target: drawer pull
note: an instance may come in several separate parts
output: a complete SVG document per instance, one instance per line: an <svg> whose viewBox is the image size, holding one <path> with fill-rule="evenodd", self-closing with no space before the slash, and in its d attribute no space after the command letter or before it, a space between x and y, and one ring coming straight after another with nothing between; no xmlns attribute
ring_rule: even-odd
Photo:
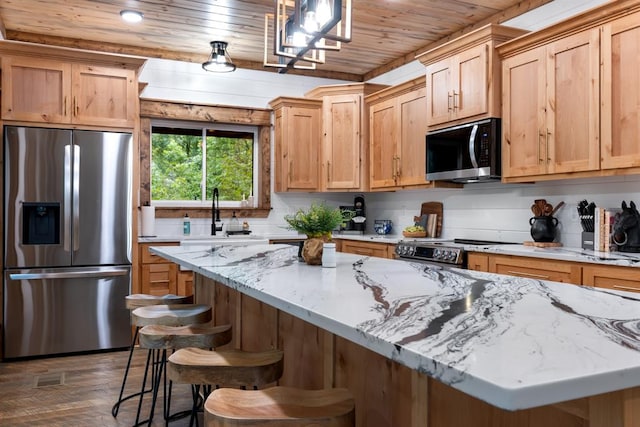
<svg viewBox="0 0 640 427"><path fill-rule="evenodd" d="M614 285L613 286L614 289L623 290L627 291L640 292L640 288L632 287L628 286Z"/></svg>
<svg viewBox="0 0 640 427"><path fill-rule="evenodd" d="M548 279L551 278L547 275L542 275L524 272L516 271L507 271L508 274L536 278L544 279Z"/></svg>

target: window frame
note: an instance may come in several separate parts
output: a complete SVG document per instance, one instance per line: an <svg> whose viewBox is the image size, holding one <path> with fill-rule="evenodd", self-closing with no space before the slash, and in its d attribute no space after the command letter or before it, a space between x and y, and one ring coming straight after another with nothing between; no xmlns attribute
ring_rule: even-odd
<svg viewBox="0 0 640 427"><path fill-rule="evenodd" d="M151 119L151 138L153 134L153 127L167 127L187 129L198 129L202 130L201 137L206 138L205 134L207 129L234 131L253 134L253 148L252 157L253 170L252 187L254 191L254 205L248 208L255 207L256 201L260 196L260 187L258 186L259 166L259 160L258 156L259 148L259 130L257 126L251 125L226 124L220 123L208 123L196 121L170 120L164 119ZM150 204L156 207L174 207L197 208L206 208L211 206L211 200L207 201L207 197L212 189L206 189L205 200L150 200ZM241 208L241 201L222 201L218 204L221 208L226 207ZM203 154L205 168L203 168L203 179L206 172L206 160ZM152 150L150 145L150 162L152 162Z"/></svg>
<svg viewBox="0 0 640 427"><path fill-rule="evenodd" d="M254 207L221 207L221 217L231 217L233 211L244 218L267 218L271 209L271 118L272 110L266 109L227 106L183 103L149 99L140 99L139 164L138 162L140 180L139 193L139 206L150 204L150 175L151 121L156 119L224 124L237 124L258 126L258 149L254 151L258 169L256 190ZM156 207L156 218L181 218L186 214L193 218L211 218L211 207L165 206Z"/></svg>

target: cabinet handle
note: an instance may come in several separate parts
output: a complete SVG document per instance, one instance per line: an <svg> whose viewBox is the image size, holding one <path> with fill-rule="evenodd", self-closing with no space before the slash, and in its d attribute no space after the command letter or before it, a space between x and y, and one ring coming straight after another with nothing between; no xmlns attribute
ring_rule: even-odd
<svg viewBox="0 0 640 427"><path fill-rule="evenodd" d="M541 164L545 161L544 160L541 155L541 142L539 139L539 143L537 149L537 155L539 160L539 164ZM544 138L545 136L543 131L539 131L539 138Z"/></svg>
<svg viewBox="0 0 640 427"><path fill-rule="evenodd" d="M453 110L451 104L452 106L452 101L453 95L448 92L447 97L448 95L448 111L451 112Z"/></svg>
<svg viewBox="0 0 640 427"><path fill-rule="evenodd" d="M544 279L548 279L551 277L547 275L542 275L524 272L518 271L508 271L506 272L511 275L515 275Z"/></svg>
<svg viewBox="0 0 640 427"><path fill-rule="evenodd" d="M453 110L455 111L457 110L459 106L458 105L457 99L459 99L459 93L457 93L454 89L453 94Z"/></svg>
<svg viewBox="0 0 640 427"><path fill-rule="evenodd" d="M288 175L289 184L291 181L291 171L293 166L293 162L291 159L289 162Z"/></svg>
<svg viewBox="0 0 640 427"><path fill-rule="evenodd" d="M401 174L400 165L400 158L399 156L395 156L394 158L394 162L395 168L396 179L399 179Z"/></svg>
<svg viewBox="0 0 640 427"><path fill-rule="evenodd" d="M331 165L330 161L327 161L327 182L330 183L331 181Z"/></svg>
<svg viewBox="0 0 640 427"><path fill-rule="evenodd" d="M64 96L63 101L63 116L66 116L67 114L67 96Z"/></svg>
<svg viewBox="0 0 640 427"><path fill-rule="evenodd" d="M371 256L373 255L373 251L372 250L362 249L354 249L354 252L359 255L364 255Z"/></svg>
<svg viewBox="0 0 640 427"><path fill-rule="evenodd" d="M546 140L546 145L545 143L546 151L547 163L549 163L551 162L551 158L549 154L549 138L551 134L552 133L548 130L547 129Z"/></svg>
<svg viewBox="0 0 640 427"><path fill-rule="evenodd" d="M640 290L640 288L630 287L629 286L613 285L613 288L616 289L628 291L639 292Z"/></svg>
<svg viewBox="0 0 640 427"><path fill-rule="evenodd" d="M74 115L75 116L77 117L79 113L79 104L77 101L76 97L74 95L73 99L73 103Z"/></svg>

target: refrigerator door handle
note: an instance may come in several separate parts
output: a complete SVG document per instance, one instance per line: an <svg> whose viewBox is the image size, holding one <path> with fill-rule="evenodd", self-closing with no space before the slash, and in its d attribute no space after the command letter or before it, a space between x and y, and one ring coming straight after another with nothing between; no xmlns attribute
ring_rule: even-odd
<svg viewBox="0 0 640 427"><path fill-rule="evenodd" d="M111 270L93 271L89 272L85 271L65 272L34 273L17 273L9 274L9 278L12 280L22 280L55 279L64 279L87 278L112 277L123 276L129 273L129 269L113 269Z"/></svg>
<svg viewBox="0 0 640 427"><path fill-rule="evenodd" d="M71 174L72 174L71 161L71 145L65 145L64 150L65 150L64 157L64 220L63 247L64 251L68 252L70 251L71 235L71 225L69 216L72 208L71 189L73 184Z"/></svg>
<svg viewBox="0 0 640 427"><path fill-rule="evenodd" d="M80 205L79 200L80 190L79 192L80 182L80 146L74 144L73 148L74 150L73 179L73 250L78 252L80 239L79 232L79 207Z"/></svg>

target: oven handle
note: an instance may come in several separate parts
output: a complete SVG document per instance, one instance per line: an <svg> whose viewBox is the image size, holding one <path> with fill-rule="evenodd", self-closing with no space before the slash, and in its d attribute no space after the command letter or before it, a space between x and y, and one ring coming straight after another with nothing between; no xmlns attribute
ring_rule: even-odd
<svg viewBox="0 0 640 427"><path fill-rule="evenodd" d="M128 274L129 270L127 269L112 269L110 270L93 271L89 272L85 271L65 272L37 273L20 273L10 274L9 276L11 280L33 280L56 279L92 278L122 276Z"/></svg>

